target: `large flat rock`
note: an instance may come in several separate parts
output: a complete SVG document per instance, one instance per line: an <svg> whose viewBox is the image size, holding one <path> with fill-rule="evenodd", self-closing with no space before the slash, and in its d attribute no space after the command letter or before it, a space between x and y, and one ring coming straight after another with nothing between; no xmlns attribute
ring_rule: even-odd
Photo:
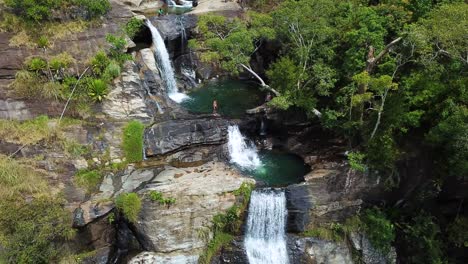
<svg viewBox="0 0 468 264"><path fill-rule="evenodd" d="M145 131L145 149L147 157L169 153L193 146L205 145L221 144L226 141L228 126L234 122L214 117L212 118L208 118L185 120L171 120L156 124Z"/></svg>
<svg viewBox="0 0 468 264"><path fill-rule="evenodd" d="M240 188L243 182L254 182L254 180L243 177L235 170L223 163L217 162L211 162L201 166L181 169L169 167L157 175L139 194L144 197L149 191L157 191L162 193L164 197L171 197L176 199L175 203L169 206L164 205L144 199L142 210L135 227L146 250L156 252L159 257L154 256L161 261L156 263L180 263L181 258L195 264L199 255L212 235L211 230L213 216L224 212L236 203L236 197L232 192ZM159 258L164 256L164 260Z"/></svg>

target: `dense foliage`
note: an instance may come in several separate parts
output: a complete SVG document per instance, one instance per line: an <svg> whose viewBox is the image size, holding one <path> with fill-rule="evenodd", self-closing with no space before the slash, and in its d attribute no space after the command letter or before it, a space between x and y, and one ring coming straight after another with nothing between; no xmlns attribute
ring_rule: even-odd
<svg viewBox="0 0 468 264"><path fill-rule="evenodd" d="M25 0L4 0L6 6L12 9L17 14L28 21L39 22L52 19L53 14L52 10L59 10L63 13L68 13L73 11L72 6L82 9L86 12L86 18L92 18L97 17L106 13L110 10L110 4L108 0Z"/></svg>
<svg viewBox="0 0 468 264"><path fill-rule="evenodd" d="M444 242L461 244L462 238L443 236L439 230L446 229L447 222L455 221L452 214L440 219L431 215L431 203L440 193L446 183L468 180L468 92L468 54L467 21L468 3L459 0L429 1L408 1L388 0L374 1L288 0L280 1L254 0L246 2L260 13L247 12L241 20L209 15L200 17L198 36L190 45L200 52L202 60L216 63L234 75L244 72L256 78L264 88L269 89L276 95L268 105L281 109L298 107L327 129L346 139L350 148L348 159L352 168L383 181L388 189L399 187L401 181L399 163L415 153L415 149L424 148L435 157L428 161L435 169L430 172L399 213L391 215L390 222L380 221L381 217L367 219L369 225L377 225L382 233L369 236L385 238L385 248L393 238L395 230L403 247L412 248L408 261L412 263L438 263L446 260L448 250L442 246ZM267 42L278 46L277 54L271 55L273 62L256 68L259 47ZM428 207L423 214L414 209L422 205ZM421 235L428 239L416 241ZM425 251L431 253L423 257ZM451 238L459 242L450 242Z"/></svg>

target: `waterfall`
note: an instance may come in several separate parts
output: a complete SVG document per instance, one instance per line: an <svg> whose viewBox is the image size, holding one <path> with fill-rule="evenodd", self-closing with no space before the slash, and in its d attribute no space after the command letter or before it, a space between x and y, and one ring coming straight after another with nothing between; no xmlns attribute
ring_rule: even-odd
<svg viewBox="0 0 468 264"><path fill-rule="evenodd" d="M260 166L261 162L258 156L256 147L252 144L247 143L245 139L239 130L239 128L236 124L235 126L228 126L228 146L230 157L231 162L237 164L242 168L252 170Z"/></svg>
<svg viewBox="0 0 468 264"><path fill-rule="evenodd" d="M149 28L151 32L153 40L153 49L155 54L155 58L159 65L160 66L162 78L166 87L168 95L174 101L179 103L189 97L184 94L179 92L177 86L176 81L174 75L174 70L169 59L169 55L164 42L159 32L148 19L146 23Z"/></svg>
<svg viewBox="0 0 468 264"><path fill-rule="evenodd" d="M164 114L164 112L160 105L157 101L155 101L157 108L159 114Z"/></svg>
<svg viewBox="0 0 468 264"><path fill-rule="evenodd" d="M244 244L247 254L248 259L250 264L288 264L289 261L286 244L285 231L287 212L286 205L286 198L283 190L264 189L262 190L256 190L252 192L249 209L247 224L247 229Z"/></svg>
<svg viewBox="0 0 468 264"><path fill-rule="evenodd" d="M263 136L265 136L267 134L266 131L266 126L263 116L261 119L260 131L260 135Z"/></svg>
<svg viewBox="0 0 468 264"><path fill-rule="evenodd" d="M192 1L179 0L179 3L180 1L181 5L179 5L178 6L176 2L172 0L168 0L167 2L168 6L173 7L188 7L192 8L193 6L193 5Z"/></svg>

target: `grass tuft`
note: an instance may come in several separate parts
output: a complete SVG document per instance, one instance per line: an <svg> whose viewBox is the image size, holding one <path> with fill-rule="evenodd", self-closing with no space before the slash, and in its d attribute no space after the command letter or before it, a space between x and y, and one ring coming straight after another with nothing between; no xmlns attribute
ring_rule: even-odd
<svg viewBox="0 0 468 264"><path fill-rule="evenodd" d="M143 158L143 140L144 126L141 122L137 121L130 121L125 127L123 131L123 149L125 156L127 162L140 162Z"/></svg>

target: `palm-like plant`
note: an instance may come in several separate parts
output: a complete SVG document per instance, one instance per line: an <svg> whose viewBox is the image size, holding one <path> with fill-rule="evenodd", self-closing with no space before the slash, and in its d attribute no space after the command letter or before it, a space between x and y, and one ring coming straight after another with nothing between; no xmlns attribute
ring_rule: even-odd
<svg viewBox="0 0 468 264"><path fill-rule="evenodd" d="M106 82L100 79L94 79L89 82L88 87L89 91L89 95L93 101L100 102L103 100L108 93L108 89L107 84Z"/></svg>

